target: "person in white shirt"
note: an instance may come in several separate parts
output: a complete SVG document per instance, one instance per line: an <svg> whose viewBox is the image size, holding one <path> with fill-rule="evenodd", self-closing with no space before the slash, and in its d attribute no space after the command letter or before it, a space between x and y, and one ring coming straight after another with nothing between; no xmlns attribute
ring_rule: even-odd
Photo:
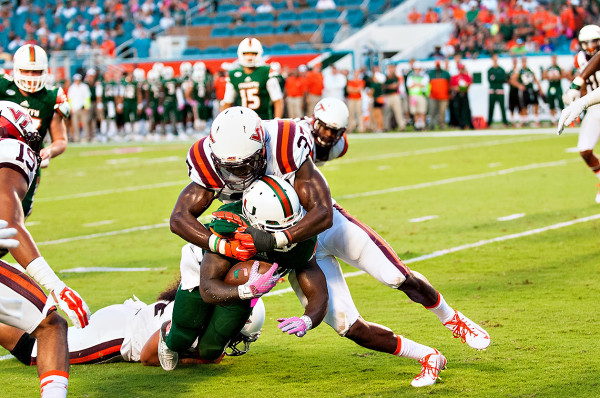
<svg viewBox="0 0 600 398"><path fill-rule="evenodd" d="M83 141L90 139L89 118L89 109L91 102L91 92L89 86L82 82L82 76L76 73L73 77L73 81L68 90L68 96L71 107L71 129L70 140L77 143L80 139L80 126L82 124L84 136L82 140Z"/></svg>
<svg viewBox="0 0 600 398"><path fill-rule="evenodd" d="M336 8L336 4L335 1L331 0L320 0L316 3L315 8L317 10L321 10L334 9Z"/></svg>
<svg viewBox="0 0 600 398"><path fill-rule="evenodd" d="M272 5L270 1L266 0L262 2L262 4L257 7L256 10L257 13L270 13L274 11L274 7Z"/></svg>
<svg viewBox="0 0 600 398"><path fill-rule="evenodd" d="M337 69L335 65L331 65L330 68L326 69L323 74L323 83L324 87L323 92L323 97L332 97L344 101L345 94L344 91L346 86L347 80L346 76Z"/></svg>

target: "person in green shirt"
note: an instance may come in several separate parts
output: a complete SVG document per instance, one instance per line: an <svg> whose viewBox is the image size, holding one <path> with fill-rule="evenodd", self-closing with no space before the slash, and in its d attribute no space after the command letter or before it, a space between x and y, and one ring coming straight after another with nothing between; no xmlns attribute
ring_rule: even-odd
<svg viewBox="0 0 600 398"><path fill-rule="evenodd" d="M539 106L538 97L541 90L541 85L533 72L527 65L527 57L521 57L521 69L516 73L511 76L511 83L518 87L520 91L522 100L521 118L525 121L528 115L529 105L532 108L534 125L539 126Z"/></svg>
<svg viewBox="0 0 600 398"><path fill-rule="evenodd" d="M264 120L283 117L283 96L276 72L268 65L264 65L262 59L263 49L259 40L255 38L245 38L238 47L238 60L241 66L229 71L225 94L222 102L221 111L235 105L249 108L253 110Z"/></svg>
<svg viewBox="0 0 600 398"><path fill-rule="evenodd" d="M493 122L493 117L496 103L499 103L502 119L505 126L508 126L508 121L506 115L504 85L507 80L507 75L504 69L498 65L498 54L493 54L491 58L492 60L492 67L488 70L487 75L489 86L489 93L488 116L487 122L488 126L491 126Z"/></svg>
<svg viewBox="0 0 600 398"><path fill-rule="evenodd" d="M557 55L552 55L551 60L552 63L550 67L542 71L542 78L548 80L549 85L546 97L546 101L549 106L553 123L557 123L557 116L564 107L564 104L562 98L563 93L561 83L562 79L566 75L557 63Z"/></svg>

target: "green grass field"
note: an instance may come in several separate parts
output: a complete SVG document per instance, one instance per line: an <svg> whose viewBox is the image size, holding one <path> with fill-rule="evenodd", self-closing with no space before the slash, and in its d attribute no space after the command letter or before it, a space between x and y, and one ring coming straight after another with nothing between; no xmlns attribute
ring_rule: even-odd
<svg viewBox="0 0 600 398"><path fill-rule="evenodd" d="M600 327L600 208L594 201L596 179L572 148L576 145L577 135L532 134L528 135L452 136L352 137L348 155L321 168L338 203L381 234L413 269L425 274L451 305L487 328L493 342L487 351L476 352L452 337L433 314L410 301L403 293L384 287L367 275L351 276L347 280L356 303L364 318L387 326L413 340L439 349L449 361L437 385L416 390L409 383L420 370L418 362L366 350L339 336L324 323L301 339L278 332L276 317L300 315L303 309L292 292L264 298L267 316L262 335L246 356L224 359L222 364L179 368L172 372L127 363L71 366L70 397L354 397L358 396L415 397L591 397L600 394L599 372L595 367ZM168 219L179 192L188 182L185 156L191 143L166 143L123 147L71 147L45 170L29 227L47 261L58 271L82 267L146 267L159 269L145 272L105 272L75 273L59 272L62 279L84 297L93 311L136 295L148 303L177 276L182 240L168 231ZM10 359L0 362L1 397L32 397L39 393L36 369ZM355 269L344 265L345 273ZM435 253L429 260L420 257Z"/></svg>

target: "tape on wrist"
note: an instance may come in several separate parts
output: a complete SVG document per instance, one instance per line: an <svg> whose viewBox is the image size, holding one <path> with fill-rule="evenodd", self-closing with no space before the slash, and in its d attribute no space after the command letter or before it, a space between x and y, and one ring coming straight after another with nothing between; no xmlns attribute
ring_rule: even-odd
<svg viewBox="0 0 600 398"><path fill-rule="evenodd" d="M214 234L212 234L209 238L209 250L216 253L224 254L225 243L224 239L220 238Z"/></svg>
<svg viewBox="0 0 600 398"><path fill-rule="evenodd" d="M574 78L574 79L571 86L572 89L580 89L583 84L584 84L584 80L579 76L578 76Z"/></svg>
<svg viewBox="0 0 600 398"><path fill-rule="evenodd" d="M238 288L238 294L239 296L242 300L254 298L254 295L249 285L239 285Z"/></svg>
<svg viewBox="0 0 600 398"><path fill-rule="evenodd" d="M312 327L312 321L310 317L306 315L303 315L299 318L302 320L303 320L306 326L306 329L307 331L311 329Z"/></svg>
<svg viewBox="0 0 600 398"><path fill-rule="evenodd" d="M57 286L61 285L61 281L48 264L44 258L40 256L29 263L26 268L27 273L39 284L45 288L49 291L53 291Z"/></svg>
<svg viewBox="0 0 600 398"><path fill-rule="evenodd" d="M288 231L280 231L280 232L276 232L273 234L276 242L276 247L278 248L282 248L288 245L290 241L291 237Z"/></svg>

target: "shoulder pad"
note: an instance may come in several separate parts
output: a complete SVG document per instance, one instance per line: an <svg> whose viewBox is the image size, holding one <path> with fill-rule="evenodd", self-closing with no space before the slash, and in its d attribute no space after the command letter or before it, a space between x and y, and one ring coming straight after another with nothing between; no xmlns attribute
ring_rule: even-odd
<svg viewBox="0 0 600 398"><path fill-rule="evenodd" d="M188 153L186 161L188 168L188 173L192 181L208 189L216 190L223 188L224 184L218 175L208 153L204 148L207 137L204 137L193 144Z"/></svg>

